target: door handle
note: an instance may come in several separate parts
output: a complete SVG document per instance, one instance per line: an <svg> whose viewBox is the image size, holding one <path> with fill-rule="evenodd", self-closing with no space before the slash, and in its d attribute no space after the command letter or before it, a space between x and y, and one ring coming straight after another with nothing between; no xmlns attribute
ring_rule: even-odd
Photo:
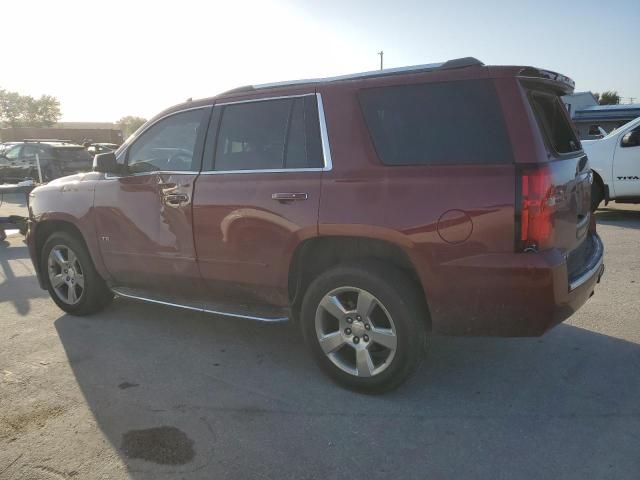
<svg viewBox="0 0 640 480"><path fill-rule="evenodd" d="M188 203L189 199L188 195L184 194L167 194L163 196L166 204L173 206L179 206Z"/></svg>
<svg viewBox="0 0 640 480"><path fill-rule="evenodd" d="M271 197L274 200L281 202L286 202L300 200L304 200L308 199L308 193L290 193L273 193Z"/></svg>

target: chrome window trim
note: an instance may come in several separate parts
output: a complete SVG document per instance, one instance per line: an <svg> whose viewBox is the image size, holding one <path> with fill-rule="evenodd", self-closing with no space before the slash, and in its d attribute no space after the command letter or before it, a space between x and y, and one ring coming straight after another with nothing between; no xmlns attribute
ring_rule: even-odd
<svg viewBox="0 0 640 480"><path fill-rule="evenodd" d="M324 167L295 168L261 169L231 170L218 170L202 171L201 175L243 174L268 173L294 173L331 171L333 166L326 123L326 119L321 94L316 92L307 94L289 95L274 97L258 98L245 100L217 103L214 106L221 106L275 100L306 97L315 95L317 104L320 133Z"/></svg>
<svg viewBox="0 0 640 480"><path fill-rule="evenodd" d="M314 95L314 93L309 93L305 94L286 95L271 97L266 97L247 99L243 100L220 102L221 103L216 102L214 106L222 106L238 104L259 102L264 101L269 101L286 99L295 98L300 98Z"/></svg>
<svg viewBox="0 0 640 480"><path fill-rule="evenodd" d="M318 110L319 122L321 139L322 145L323 157L325 166L324 166L323 170L328 171L332 170L332 159L328 134L325 113L321 94L316 92Z"/></svg>
<svg viewBox="0 0 640 480"><path fill-rule="evenodd" d="M121 153L124 155L132 143L147 130L160 121L168 117L176 114L199 109L209 108L212 106L221 106L275 100L306 97L316 95L318 114L323 159L324 167L296 168L262 169L240 170L182 171L164 171L142 172L128 175L116 176L105 174L105 179L116 179L158 174L185 174L198 175L248 174L263 173L293 173L316 172L331 171L333 167L330 144L329 140L325 113L321 94L316 92L307 94L289 95L251 99L218 103L211 105L189 108L170 113L159 118L137 134Z"/></svg>

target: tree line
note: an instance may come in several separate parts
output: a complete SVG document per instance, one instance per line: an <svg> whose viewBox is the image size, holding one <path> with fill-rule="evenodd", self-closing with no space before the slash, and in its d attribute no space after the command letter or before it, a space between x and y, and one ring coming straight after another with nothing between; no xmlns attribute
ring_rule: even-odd
<svg viewBox="0 0 640 480"><path fill-rule="evenodd" d="M43 95L37 98L0 88L0 127L52 127L58 122L61 116L60 101L52 95ZM125 139L137 130L141 125L145 123L146 119L136 116L124 116L117 123L123 133Z"/></svg>
<svg viewBox="0 0 640 480"><path fill-rule="evenodd" d="M617 91L605 91L601 94L597 92L593 94L596 99L600 105L616 105L620 104L621 98Z"/></svg>
<svg viewBox="0 0 640 480"><path fill-rule="evenodd" d="M29 95L21 95L16 92L0 89L0 126L17 127L46 127L54 125L61 116L60 105L59 101L55 97L48 95L43 95L37 99Z"/></svg>

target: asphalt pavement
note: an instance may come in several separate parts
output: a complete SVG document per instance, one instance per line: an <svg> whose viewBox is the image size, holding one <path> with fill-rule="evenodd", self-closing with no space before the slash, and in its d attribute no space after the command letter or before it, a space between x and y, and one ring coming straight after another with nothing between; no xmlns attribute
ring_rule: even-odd
<svg viewBox="0 0 640 480"><path fill-rule="evenodd" d="M365 396L339 388L321 374L305 351L299 331L289 324L262 324L116 299L106 311L91 317L76 318L63 314L37 285L24 241L17 233L0 243L0 479L331 479L336 478L397 479L640 479L640 207L611 205L596 214L606 250L606 273L593 298L572 318L540 338L432 338L428 356L416 375L397 391L381 396ZM18 212L25 206L14 200L12 208Z"/></svg>

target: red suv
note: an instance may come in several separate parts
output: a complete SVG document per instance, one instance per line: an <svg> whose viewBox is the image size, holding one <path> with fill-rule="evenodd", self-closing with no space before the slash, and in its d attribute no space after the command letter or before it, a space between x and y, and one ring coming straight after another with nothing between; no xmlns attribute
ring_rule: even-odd
<svg viewBox="0 0 640 480"><path fill-rule="evenodd" d="M41 284L62 309L77 316L99 311L116 295L234 317L270 322L292 318L300 323L309 348L322 369L341 384L364 391L381 391L397 387L417 367L429 334L520 336L539 335L571 315L592 295L603 271L603 248L590 213L591 171L559 96L573 91L573 81L559 74L530 67L486 66L472 57L442 63L329 78L238 88L215 97L174 106L155 117L114 153L97 155L93 172L56 180L32 191L28 243Z"/></svg>

